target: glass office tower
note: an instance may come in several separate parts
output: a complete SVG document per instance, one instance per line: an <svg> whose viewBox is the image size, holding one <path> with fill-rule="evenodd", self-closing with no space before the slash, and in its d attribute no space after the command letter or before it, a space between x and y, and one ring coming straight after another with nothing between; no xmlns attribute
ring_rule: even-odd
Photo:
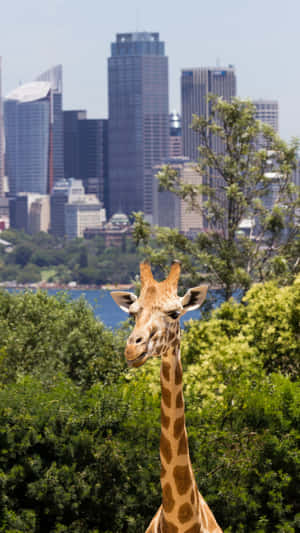
<svg viewBox="0 0 300 533"><path fill-rule="evenodd" d="M33 82L19 87L7 96L4 103L4 114L6 149L6 171L9 181L10 196L15 196L21 192L49 194L52 171L51 145L50 141L51 121L51 85L47 82Z"/></svg>
<svg viewBox="0 0 300 533"><path fill-rule="evenodd" d="M108 134L108 120L104 119L88 119L87 114L85 110L70 110L64 112L64 166L65 178L69 178L73 177L82 180L87 194L96 194L99 199L107 206L107 182L108 170L107 166Z"/></svg>
<svg viewBox="0 0 300 533"><path fill-rule="evenodd" d="M36 78L36 81L40 81L49 82L51 87L51 143L53 154L53 175L51 188L56 181L64 177L64 141L63 118L62 100L63 98L63 72L62 65L56 65L43 73Z"/></svg>
<svg viewBox="0 0 300 533"><path fill-rule="evenodd" d="M117 34L116 41L111 46L111 56L108 60L109 106L109 210L111 215L119 211L130 214L134 211L143 210L150 220L152 216L152 208L153 166L159 164L168 157L169 145L168 88L168 59L165 55L164 44L159 38L159 33L138 32Z"/></svg>

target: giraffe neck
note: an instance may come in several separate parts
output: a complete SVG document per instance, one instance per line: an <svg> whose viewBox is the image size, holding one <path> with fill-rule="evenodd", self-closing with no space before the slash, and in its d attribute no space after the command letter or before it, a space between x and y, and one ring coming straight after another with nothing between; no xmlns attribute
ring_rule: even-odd
<svg viewBox="0 0 300 533"><path fill-rule="evenodd" d="M198 509L198 491L191 465L185 421L183 392L182 387L182 368L180 358L180 347L179 330L163 358L161 369L161 436L160 447L161 469L161 482L163 498L162 506L163 512L162 519L169 524L169 528L163 526L163 530L172 531L171 525L175 527L174 531L188 531L189 527L198 526L200 531L200 519ZM198 529L191 529L191 531L198 531Z"/></svg>

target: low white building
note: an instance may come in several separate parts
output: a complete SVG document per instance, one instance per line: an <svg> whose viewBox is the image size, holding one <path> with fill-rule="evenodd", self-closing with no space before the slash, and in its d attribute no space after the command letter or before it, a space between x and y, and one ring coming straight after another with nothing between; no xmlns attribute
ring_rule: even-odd
<svg viewBox="0 0 300 533"><path fill-rule="evenodd" d="M69 198L69 202L65 204L65 232L67 239L73 239L84 236L84 232L86 228L100 229L106 221L106 215L105 210L102 206L96 195L88 194L87 195L77 196Z"/></svg>

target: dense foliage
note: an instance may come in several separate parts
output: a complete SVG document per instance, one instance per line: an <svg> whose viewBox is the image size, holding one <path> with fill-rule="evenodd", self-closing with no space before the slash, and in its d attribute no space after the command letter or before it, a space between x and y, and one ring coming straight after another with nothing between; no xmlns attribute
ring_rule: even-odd
<svg viewBox="0 0 300 533"><path fill-rule="evenodd" d="M64 296L58 299L40 293L10 294L2 292L0 296L0 531L4 533L30 532L125 533L143 533L161 501L159 457L160 414L159 361L150 361L139 370L127 370L122 353L129 326L113 333L96 320L83 302L68 302ZM226 533L296 533L300 527L300 391L299 370L300 338L300 278L291 286L280 288L273 282L253 286L241 303L226 302L207 319L191 322L183 337L183 359L187 421L192 461L198 485Z"/></svg>
<svg viewBox="0 0 300 533"><path fill-rule="evenodd" d="M122 336L117 337L100 322L95 320L92 309L88 307L83 299L76 300L71 304L63 293L57 297L51 297L42 291L35 293L29 291L21 295L4 292L0 293L0 382L5 383L15 382L18 376L28 374L37 376L43 380L52 380L59 373L71 378L73 382L85 388L100 380L107 381L114 372L118 375L124 366L124 362L119 345L119 340ZM110 363L113 356L113 364Z"/></svg>
<svg viewBox="0 0 300 533"><path fill-rule="evenodd" d="M6 247L0 244L0 281L15 281L20 284L33 283L41 281L64 283L74 281L80 284L104 284L131 283L138 271L139 255L133 242L130 238L124 237L121 247L106 247L102 237L96 237L90 240L84 239L76 239L69 242L46 233L40 233L32 236L25 233L12 230L8 230L1 233L1 238L12 244L12 250L7 252Z"/></svg>

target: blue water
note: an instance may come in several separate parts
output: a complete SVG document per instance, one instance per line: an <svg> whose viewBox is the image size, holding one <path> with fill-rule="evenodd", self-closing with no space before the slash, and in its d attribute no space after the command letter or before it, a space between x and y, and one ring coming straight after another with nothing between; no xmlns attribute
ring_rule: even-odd
<svg viewBox="0 0 300 533"><path fill-rule="evenodd" d="M49 295L54 295L60 292L65 292L71 300L83 297L92 308L96 317L103 322L106 326L114 329L122 322L128 318L128 315L119 308L110 295L110 291L104 290L88 290L70 289L63 291L56 289L48 289L47 291ZM183 322L192 318L198 319L201 313L197 310L186 314L181 320ZM18 292L22 289L6 289L12 292Z"/></svg>

